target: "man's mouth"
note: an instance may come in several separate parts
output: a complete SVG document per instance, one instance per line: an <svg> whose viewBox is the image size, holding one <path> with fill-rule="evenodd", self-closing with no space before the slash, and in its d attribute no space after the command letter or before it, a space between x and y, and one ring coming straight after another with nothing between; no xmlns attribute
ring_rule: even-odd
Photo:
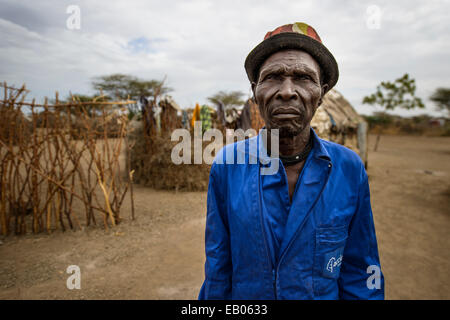
<svg viewBox="0 0 450 320"><path fill-rule="evenodd" d="M293 107L277 107L272 113L272 117L279 120L292 119L300 117L301 115L298 109Z"/></svg>

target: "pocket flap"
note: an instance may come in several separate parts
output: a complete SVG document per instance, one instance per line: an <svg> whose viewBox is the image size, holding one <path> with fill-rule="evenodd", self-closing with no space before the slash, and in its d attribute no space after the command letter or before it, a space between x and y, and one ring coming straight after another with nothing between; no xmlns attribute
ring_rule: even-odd
<svg viewBox="0 0 450 320"><path fill-rule="evenodd" d="M316 239L320 242L337 242L346 240L346 239L348 235L348 228L345 224L344 226L334 227L321 228L317 228L316 235Z"/></svg>

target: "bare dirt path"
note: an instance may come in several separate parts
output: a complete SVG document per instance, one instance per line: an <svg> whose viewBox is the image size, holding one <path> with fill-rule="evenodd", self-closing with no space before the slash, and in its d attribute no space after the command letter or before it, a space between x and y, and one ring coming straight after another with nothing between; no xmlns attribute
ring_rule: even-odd
<svg viewBox="0 0 450 320"><path fill-rule="evenodd" d="M127 220L112 230L105 231L100 228L88 228L82 231L36 235L1 238L0 251L0 299L196 299L203 280L204 246L204 229L206 206L206 192L180 193L157 191L137 186L135 190L136 200L136 221ZM377 153L369 152L369 172L373 208L383 271L386 279L386 299L450 299L450 138L382 136ZM81 270L81 290L67 290L66 285L68 265L78 265ZM127 218L129 208L124 207L122 215ZM371 137L369 146L371 151L375 138Z"/></svg>

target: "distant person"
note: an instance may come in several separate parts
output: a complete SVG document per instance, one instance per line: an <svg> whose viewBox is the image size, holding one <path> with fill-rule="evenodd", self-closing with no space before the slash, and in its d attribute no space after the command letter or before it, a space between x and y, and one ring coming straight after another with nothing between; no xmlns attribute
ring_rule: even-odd
<svg viewBox="0 0 450 320"><path fill-rule="evenodd" d="M267 143L261 139L263 131L256 137L225 146L217 156L211 168L207 200L205 279L198 299L384 299L384 279L381 272L370 199L368 179L363 163L356 153L338 144L320 139L309 125L326 92L338 82L338 65L313 28L301 22L282 26L266 34L264 40L251 51L245 62L246 71L267 132L278 128L279 144L279 169L273 174L261 174L262 163L253 164L248 160L253 151L248 145L257 141L258 151L263 147L268 156L274 154ZM239 150L245 150L246 162L241 164L226 162L226 154L233 152L235 156Z"/></svg>

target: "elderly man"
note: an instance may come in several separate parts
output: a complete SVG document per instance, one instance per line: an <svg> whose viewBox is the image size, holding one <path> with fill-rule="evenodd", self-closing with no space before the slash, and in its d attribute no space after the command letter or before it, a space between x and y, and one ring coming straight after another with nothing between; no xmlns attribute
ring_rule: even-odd
<svg viewBox="0 0 450 320"><path fill-rule="evenodd" d="M226 146L217 156L211 168L207 202L205 279L198 299L384 299L384 279L380 269L376 237L371 209L368 179L364 166L358 155L343 146L319 139L309 124L325 95L338 81L338 66L333 56L323 44L313 28L301 22L282 26L267 34L262 42L251 51L245 62L245 68L252 87L255 100L265 121L265 130L278 132L279 144L278 170L272 174L261 174L262 162L253 163L249 160L252 155L251 142L258 141L258 151L265 146L269 159L276 153L261 140L262 132L257 137ZM226 162L227 154L235 154L244 149L247 161L243 164Z"/></svg>

